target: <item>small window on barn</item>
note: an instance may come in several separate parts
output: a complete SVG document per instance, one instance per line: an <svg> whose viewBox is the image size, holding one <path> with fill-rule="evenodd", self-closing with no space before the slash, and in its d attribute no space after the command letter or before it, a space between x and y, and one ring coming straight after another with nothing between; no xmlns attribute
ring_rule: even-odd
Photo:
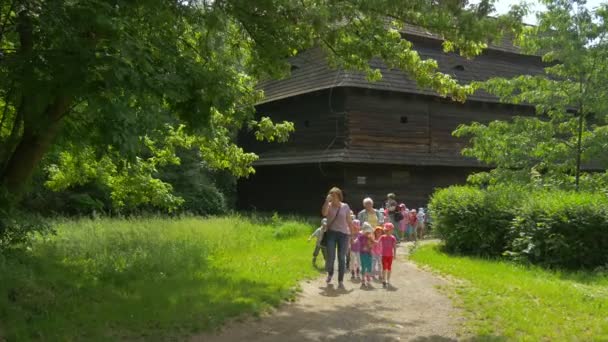
<svg viewBox="0 0 608 342"><path fill-rule="evenodd" d="M458 71L464 71L465 69L463 65L457 65L452 68Z"/></svg>
<svg viewBox="0 0 608 342"><path fill-rule="evenodd" d="M408 117L406 116L401 116L400 119L400 123L404 124L408 123Z"/></svg>
<svg viewBox="0 0 608 342"><path fill-rule="evenodd" d="M366 177L364 176L357 176L357 185L365 185L366 183Z"/></svg>
<svg viewBox="0 0 608 342"><path fill-rule="evenodd" d="M291 64L290 69L291 72L295 72L294 71L299 69L300 67L294 64Z"/></svg>

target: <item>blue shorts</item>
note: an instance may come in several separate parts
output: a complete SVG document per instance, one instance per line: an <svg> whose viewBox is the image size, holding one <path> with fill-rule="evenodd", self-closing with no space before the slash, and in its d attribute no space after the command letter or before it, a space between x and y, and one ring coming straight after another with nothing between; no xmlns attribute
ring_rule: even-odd
<svg viewBox="0 0 608 342"><path fill-rule="evenodd" d="M415 232L415 228L411 225L408 224L407 231L408 234L414 234Z"/></svg>

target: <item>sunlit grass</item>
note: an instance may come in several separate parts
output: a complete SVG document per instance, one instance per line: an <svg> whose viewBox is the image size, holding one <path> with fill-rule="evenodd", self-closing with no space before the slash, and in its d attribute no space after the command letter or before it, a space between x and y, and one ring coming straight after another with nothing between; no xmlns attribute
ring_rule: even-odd
<svg viewBox="0 0 608 342"><path fill-rule="evenodd" d="M418 248L410 258L417 263L464 281L455 286L454 294L466 313L466 332L481 339L494 340L504 338L508 340L527 341L608 341L608 278L607 274L556 272L534 267L527 267L506 262L451 256L441 252L437 245Z"/></svg>
<svg viewBox="0 0 608 342"><path fill-rule="evenodd" d="M158 218L136 219L113 219L66 221L56 223L57 235L36 241L30 251L0 256L0 330L9 341L38 340L112 340L120 338L164 339L216 328L228 319L246 314L256 314L293 296L298 280L318 274L310 265L311 244L307 244L305 237L312 227L296 222L265 224L238 217L209 219L195 218L169 219Z"/></svg>

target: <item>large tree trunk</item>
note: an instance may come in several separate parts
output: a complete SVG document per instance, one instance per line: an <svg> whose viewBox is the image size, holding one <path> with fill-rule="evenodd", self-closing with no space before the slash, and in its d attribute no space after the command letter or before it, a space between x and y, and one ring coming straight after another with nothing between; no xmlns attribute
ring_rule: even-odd
<svg viewBox="0 0 608 342"><path fill-rule="evenodd" d="M61 120L68 110L72 100L70 96L59 94L50 99L44 99L48 103L42 111L32 104L42 100L37 94L31 91L25 91L23 83L37 78L31 65L25 62L21 75L20 91L17 91L20 99L11 136L5 147L7 150L4 158L7 158L6 163L0 175L0 183L13 195L20 195L25 185L42 159L44 155L49 149L60 128ZM18 12L16 30L19 35L20 44L18 53L24 60L31 59L31 55L34 45L34 27L30 11L32 3L22 2Z"/></svg>
<svg viewBox="0 0 608 342"><path fill-rule="evenodd" d="M70 98L62 96L56 99L54 103L48 105L44 113L40 117L44 124L36 123L34 128L26 124L23 135L7 163L1 178L1 182L11 194L20 195L25 185L42 159L44 155L49 149L61 126L61 118L67 113L71 101Z"/></svg>

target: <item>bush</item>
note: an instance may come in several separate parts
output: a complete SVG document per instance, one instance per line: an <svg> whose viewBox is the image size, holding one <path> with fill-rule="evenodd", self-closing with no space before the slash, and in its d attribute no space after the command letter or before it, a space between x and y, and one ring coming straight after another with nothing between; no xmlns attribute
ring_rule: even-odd
<svg viewBox="0 0 608 342"><path fill-rule="evenodd" d="M42 218L35 214L24 212L15 206L16 201L15 197L9 194L4 188L0 187L0 254L4 251L10 248L22 248L26 246L32 235L38 233L44 235L52 232L51 227Z"/></svg>
<svg viewBox="0 0 608 342"><path fill-rule="evenodd" d="M498 256L502 254L508 244L511 223L516 213L516 208L515 204L521 202L523 195L522 191L514 188L486 191L464 186L454 186L437 191L431 198L430 209L433 214L433 226L439 237L445 241L446 251L467 254L485 256Z"/></svg>
<svg viewBox="0 0 608 342"><path fill-rule="evenodd" d="M514 238L511 242L508 254L518 259L553 267L580 268L592 268L608 264L608 255L605 251L608 247L608 200L605 195L584 193L559 192L554 191L534 193L522 206L513 224Z"/></svg>
<svg viewBox="0 0 608 342"><path fill-rule="evenodd" d="M574 268L594 268L608 265L608 256L605 252L608 247L608 199L604 194L580 193L561 191L541 191L531 192L521 188L499 187L483 190L465 186L455 186L435 192L431 200L430 207L433 214L434 226L438 236L444 240L446 251L471 255L494 257L504 255L519 261L524 261L551 267Z"/></svg>

